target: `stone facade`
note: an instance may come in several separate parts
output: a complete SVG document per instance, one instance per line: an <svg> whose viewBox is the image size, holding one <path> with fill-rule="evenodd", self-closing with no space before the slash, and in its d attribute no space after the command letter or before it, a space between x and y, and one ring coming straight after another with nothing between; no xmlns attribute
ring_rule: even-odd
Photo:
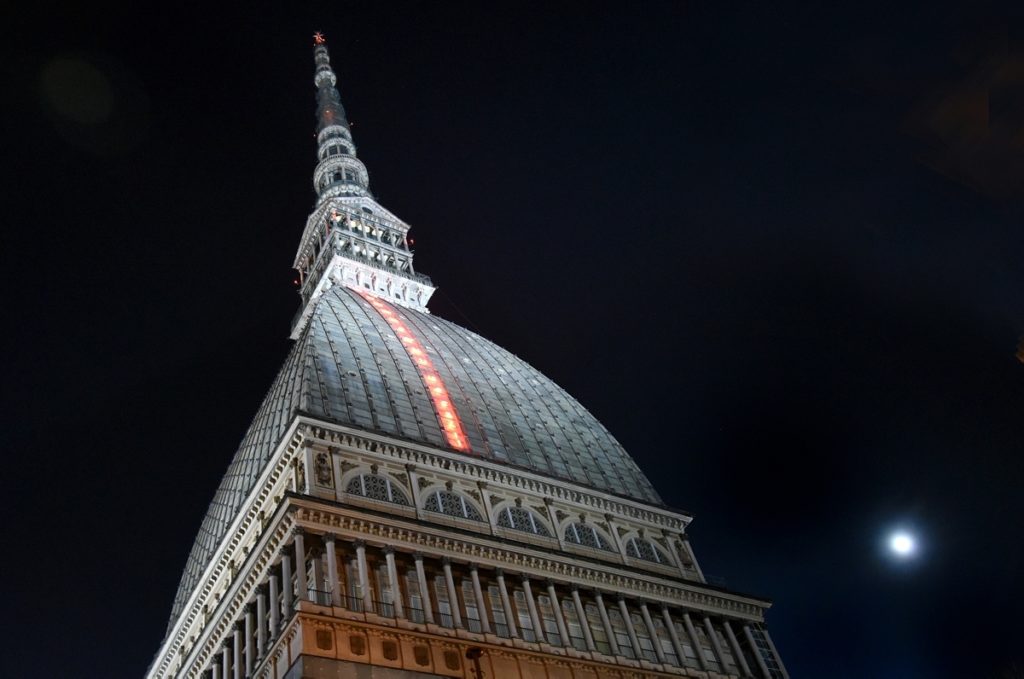
<svg viewBox="0 0 1024 679"><path fill-rule="evenodd" d="M322 313L350 314L344 328L326 328L317 349L290 355L218 491L183 576L168 632L147 674L148 678L232 679L472 677L501 678L751 677L789 679L763 621L771 602L708 584L686 536L690 515L662 506L648 480L597 421L535 370L495 352L474 371L461 368L478 338L452 325L461 340L427 329L425 303L433 287L413 273L403 223L394 220L376 231L340 222L370 214L386 221L391 213L358 210L371 201L365 169L357 160L322 36L316 49L320 158L315 177L321 201L311 217L296 262L302 276L296 338L306 338ZM369 264L335 248L343 230L396 256ZM344 277L366 265L387 280L420 281L400 292ZM544 410L524 404L527 384L547 395ZM368 343L363 354L345 354L336 344ZM332 285L359 290L325 302ZM335 166L353 169L350 175L331 173ZM576 479L569 467L577 461L583 473ZM373 356L374 373L358 356Z"/></svg>

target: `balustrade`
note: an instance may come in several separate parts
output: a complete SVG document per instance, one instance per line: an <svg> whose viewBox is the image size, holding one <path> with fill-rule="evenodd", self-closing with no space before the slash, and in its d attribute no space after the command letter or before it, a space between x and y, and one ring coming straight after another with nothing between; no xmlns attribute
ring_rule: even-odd
<svg viewBox="0 0 1024 679"><path fill-rule="evenodd" d="M457 576L449 558L428 559L421 553L400 553L390 547L374 548L360 540L345 542L330 534L319 536L296 532L291 546L269 572L242 613L227 642L207 667L214 679L249 677L264 662L294 612L296 600L384 619L459 630L503 639L550 643L580 653L609 654L630 663L638 659L668 667L684 667L750 676L752 666L768 679L778 675L772 656L777 657L769 636L761 629L742 624L743 646L728 620L713 621L709 616L701 615L695 624L689 611L672 612L667 605L653 612L646 601L631 601L616 592L613 623L601 591L585 592L572 585L560 597L558 583L546 579L538 603L528 573L518 575L515 603L509 595L503 570L487 571L472 563ZM376 564L371 583L368 557ZM315 575L312 583L307 580L310 567ZM766 662L758 645L765 648ZM427 586L437 582L440 589Z"/></svg>

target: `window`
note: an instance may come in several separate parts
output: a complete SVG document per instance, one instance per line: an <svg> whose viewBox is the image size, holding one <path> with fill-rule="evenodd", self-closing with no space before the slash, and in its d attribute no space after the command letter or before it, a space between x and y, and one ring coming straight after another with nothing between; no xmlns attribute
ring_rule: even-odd
<svg viewBox="0 0 1024 679"><path fill-rule="evenodd" d="M608 551L615 551L610 545L607 540L590 525L582 523L573 523L566 528L564 537L567 542L573 543L592 548Z"/></svg>
<svg viewBox="0 0 1024 679"><path fill-rule="evenodd" d="M611 655L611 649L606 630L597 605L587 603L585 607L586 616L591 632L593 638L598 651L606 655Z"/></svg>
<svg viewBox="0 0 1024 679"><path fill-rule="evenodd" d="M425 610L423 597L420 591L419 582L415 571L411 570L406 572L405 577L405 582L409 603L407 613L408 617L412 622L421 623L425 623Z"/></svg>
<svg viewBox="0 0 1024 679"><path fill-rule="evenodd" d="M355 172L347 168L344 172L346 182L347 181L355 181L356 177Z"/></svg>
<svg viewBox="0 0 1024 679"><path fill-rule="evenodd" d="M660 645L668 663L677 666L682 666L674 647L671 642L671 638L662 618L661 620L652 610L651 615L654 626L653 635L657 639L656 643Z"/></svg>
<svg viewBox="0 0 1024 679"><path fill-rule="evenodd" d="M582 651L586 651L587 649L585 636L582 625L578 617L576 608L571 597L565 597L561 600L563 619L566 625L570 643L573 648Z"/></svg>
<svg viewBox="0 0 1024 679"><path fill-rule="evenodd" d="M513 594L513 598L517 614L519 630L523 640L530 642L536 642L537 638L528 609L525 592L521 589L517 588Z"/></svg>
<svg viewBox="0 0 1024 679"><path fill-rule="evenodd" d="M656 653L651 635L641 615L637 613L631 613L631 619L636 636L639 643L643 658L651 662L658 662L658 658Z"/></svg>
<svg viewBox="0 0 1024 679"><path fill-rule="evenodd" d="M635 537L628 539L626 546L627 555L634 558L661 564L667 564L667 559L652 542Z"/></svg>
<svg viewBox="0 0 1024 679"><path fill-rule="evenodd" d="M478 510L463 497L453 492L438 490L429 495L424 505L424 510L441 513L450 516L483 522L483 518Z"/></svg>
<svg viewBox="0 0 1024 679"><path fill-rule="evenodd" d="M547 537L551 536L550 532L544 524L536 518L532 512L517 506L509 506L500 511L497 522L499 526L516 530L535 534Z"/></svg>
<svg viewBox="0 0 1024 679"><path fill-rule="evenodd" d="M770 646L761 629L755 626L751 626L750 631L756 645L756 651L764 661L769 673L773 679L780 679L784 676L780 666Z"/></svg>
<svg viewBox="0 0 1024 679"><path fill-rule="evenodd" d="M546 595L540 595L536 597L536 602L541 623L545 637L548 643L554 646L562 646L563 644L555 616L551 599Z"/></svg>
<svg viewBox="0 0 1024 679"><path fill-rule="evenodd" d="M463 601L465 612L465 623L467 628L472 632L479 633L483 632L481 613L478 607L471 579L465 578L461 581Z"/></svg>
<svg viewBox="0 0 1024 679"><path fill-rule="evenodd" d="M376 612L386 617L394 617L395 613L394 602L398 596L397 583L391 583L386 564L379 564L376 570L376 576L380 600L375 603Z"/></svg>
<svg viewBox="0 0 1024 679"><path fill-rule="evenodd" d="M613 608L607 611L614 635L621 655L626 658L635 659L635 654L629 634L625 623L620 611Z"/></svg>
<svg viewBox="0 0 1024 679"><path fill-rule="evenodd" d="M692 645L688 632L682 620L673 619L673 624L675 628L677 636L683 648L684 658L684 665L691 667L700 667L696 652Z"/></svg>
<svg viewBox="0 0 1024 679"><path fill-rule="evenodd" d="M717 672L721 668L712 646L710 640L705 631L704 627L696 623L694 626L698 639L698 641L702 648L702 652L709 668Z"/></svg>
<svg viewBox="0 0 1024 679"><path fill-rule="evenodd" d="M351 478L346 487L347 493L372 499L404 506L411 506L403 491L386 476L371 474L362 474Z"/></svg>
<svg viewBox="0 0 1024 679"><path fill-rule="evenodd" d="M510 638L510 631L504 609L503 608L499 589L497 585L490 585L487 590L487 596L491 613L491 617L493 629L496 634L501 637L506 638Z"/></svg>
<svg viewBox="0 0 1024 679"><path fill-rule="evenodd" d="M457 604L457 602L451 602L445 577L442 575L436 575L434 579L435 589L435 595L437 602L437 620L440 625L444 627L451 628L455 627L452 611L452 606Z"/></svg>

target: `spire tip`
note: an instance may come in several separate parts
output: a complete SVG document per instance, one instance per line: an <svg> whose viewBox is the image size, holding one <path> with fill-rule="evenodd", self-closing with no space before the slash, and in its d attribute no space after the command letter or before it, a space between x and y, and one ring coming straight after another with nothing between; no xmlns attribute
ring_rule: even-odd
<svg viewBox="0 0 1024 679"><path fill-rule="evenodd" d="M313 35L314 45L322 45L326 43L326 39L322 32L316 31Z"/></svg>

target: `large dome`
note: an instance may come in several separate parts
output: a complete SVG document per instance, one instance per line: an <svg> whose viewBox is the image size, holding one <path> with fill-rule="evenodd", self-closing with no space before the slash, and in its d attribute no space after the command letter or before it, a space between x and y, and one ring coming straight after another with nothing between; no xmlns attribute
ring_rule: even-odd
<svg viewBox="0 0 1024 679"><path fill-rule="evenodd" d="M275 447L297 414L442 448L449 448L432 401L412 359L386 319L361 294L339 285L324 293L272 385L226 473L204 519L190 556L175 600L172 622L177 616ZM582 405L536 369L493 343L453 323L425 313L387 305L418 339L444 384L462 423L470 454L649 503L661 502L651 483L615 439Z"/></svg>

